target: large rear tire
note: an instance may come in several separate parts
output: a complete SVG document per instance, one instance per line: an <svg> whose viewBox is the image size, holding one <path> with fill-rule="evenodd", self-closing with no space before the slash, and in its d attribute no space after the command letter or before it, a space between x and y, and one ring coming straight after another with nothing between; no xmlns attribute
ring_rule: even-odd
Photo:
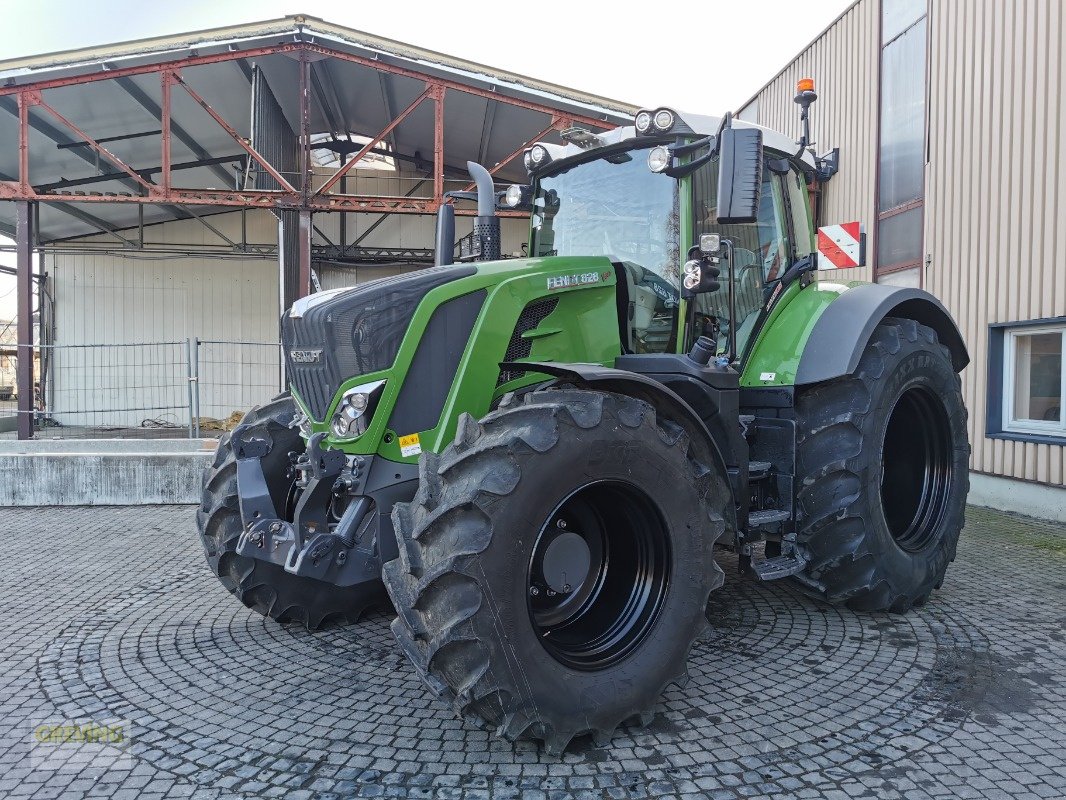
<svg viewBox="0 0 1066 800"><path fill-rule="evenodd" d="M726 476L693 460L687 435L644 402L620 395L565 389L511 396L479 422L463 414L455 440L441 455L423 454L418 492L410 504L397 504L392 515L401 555L384 566L384 579L398 614L392 630L429 688L451 699L457 712L482 722L510 741L525 737L543 740L549 753L561 753L574 736L589 733L602 742L630 717L646 722L666 685L686 678L686 661L692 644L706 625L705 609L710 592L722 584L724 575L713 559L713 545L725 529L732 502Z"/></svg>
<svg viewBox="0 0 1066 800"><path fill-rule="evenodd" d="M230 433L225 433L219 442L213 464L204 471L202 502L197 514L198 529L208 563L223 585L246 606L265 616L280 622L298 622L313 630L329 623L355 622L371 605L387 605L387 598L379 581L342 588L322 581L292 575L278 565L238 555L235 550L242 531L237 482L236 458L231 446ZM305 449L298 431L288 427L296 414L291 397L283 396L264 406L254 408L245 415L242 424L251 425L253 438L265 438L272 443L271 451L262 459L264 473L276 510L290 520L295 497L288 453Z"/></svg>
<svg viewBox="0 0 1066 800"><path fill-rule="evenodd" d="M949 563L953 561L964 518L968 481L969 447L961 385L948 352L931 329L912 320L887 318L875 329L854 374L806 388L797 395L797 540L811 558L805 571L794 579L830 601L843 601L854 610L903 612L926 601L933 590L941 586Z"/></svg>

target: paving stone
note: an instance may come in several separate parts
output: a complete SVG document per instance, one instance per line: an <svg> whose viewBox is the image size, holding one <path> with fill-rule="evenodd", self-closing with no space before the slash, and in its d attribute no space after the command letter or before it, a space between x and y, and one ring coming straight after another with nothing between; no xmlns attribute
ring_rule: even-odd
<svg viewBox="0 0 1066 800"><path fill-rule="evenodd" d="M561 758L551 758L531 743L507 744L456 720L447 706L430 697L393 643L387 613L376 614L357 625L314 633L265 620L238 604L207 570L188 507L3 509L0 530L7 547L0 599L0 794L6 797L215 798L279 797L330 800L334 797L584 800L588 798L701 797L892 797L1058 798L1066 795L1066 753L1060 739L1066 724L1066 649L1060 621L1066 617L1066 559L1046 542L1066 537L1063 527L973 508L948 580L924 607L906 615L860 614L811 600L787 583L759 584L738 576L734 557L722 556L727 582L707 606L711 629L692 650L689 685L668 689L649 728L622 728L608 746L578 742ZM29 748L36 726L73 720L124 721L129 746L106 757L73 744L56 746L45 766Z"/></svg>

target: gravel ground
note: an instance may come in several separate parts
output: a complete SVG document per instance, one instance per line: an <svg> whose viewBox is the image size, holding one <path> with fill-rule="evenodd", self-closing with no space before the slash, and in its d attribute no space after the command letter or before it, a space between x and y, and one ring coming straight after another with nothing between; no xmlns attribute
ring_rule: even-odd
<svg viewBox="0 0 1066 800"><path fill-rule="evenodd" d="M530 743L512 747L462 723L423 689L391 640L388 614L377 613L356 626L313 633L263 620L234 601L209 573L195 536L192 507L2 509L0 534L8 546L0 599L0 796L9 797L410 797L414 798L879 797L1063 798L1066 794L1066 537L1064 527L974 508L945 585L926 606L907 615L859 614L807 600L784 584L759 584L736 575L735 558L723 557L728 581L707 608L712 630L693 652L688 686L668 691L650 728L621 730L608 747L579 740L562 758L550 758ZM76 740L102 733L110 744Z"/></svg>

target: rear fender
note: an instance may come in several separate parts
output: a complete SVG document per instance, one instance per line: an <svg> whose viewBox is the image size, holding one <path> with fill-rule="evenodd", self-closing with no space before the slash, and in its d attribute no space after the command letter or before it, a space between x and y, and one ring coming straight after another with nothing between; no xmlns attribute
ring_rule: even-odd
<svg viewBox="0 0 1066 800"><path fill-rule="evenodd" d="M959 373L970 361L962 336L950 314L940 301L931 294L920 289L873 284L863 284L851 288L827 306L817 321L804 346L795 379L796 385L810 385L853 373L874 329L887 317L900 317L914 320L934 330L940 341L950 352L954 369Z"/></svg>
<svg viewBox="0 0 1066 800"><path fill-rule="evenodd" d="M874 329L888 316L912 319L933 329L950 352L954 369L960 372L970 361L961 335L949 313L936 297L920 289L854 282L844 282L822 279L805 286L796 281L782 292L745 359L740 383L742 388L810 385L853 373Z"/></svg>

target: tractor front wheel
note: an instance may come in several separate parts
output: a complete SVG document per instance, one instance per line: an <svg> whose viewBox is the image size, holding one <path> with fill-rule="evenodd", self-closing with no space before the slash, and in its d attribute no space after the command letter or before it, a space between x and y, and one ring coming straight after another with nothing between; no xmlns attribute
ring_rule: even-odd
<svg viewBox="0 0 1066 800"><path fill-rule="evenodd" d="M690 453L688 435L641 400L600 392L557 388L509 398L480 422L464 414L454 442L439 455L423 454L418 492L411 504L397 504L393 516L400 556L384 566L384 579L398 614L392 630L429 688L451 699L457 712L483 722L509 741L524 737L543 740L549 753L560 753L575 736L589 733L602 742L626 719L650 720L653 707L667 684L684 679L689 648L706 625L704 613L709 593L724 581L713 557L713 546L731 517L731 496L725 475L698 463Z"/></svg>
<svg viewBox="0 0 1066 800"><path fill-rule="evenodd" d="M969 448L960 382L947 351L932 329L908 319L887 318L875 329L854 374L804 389L797 395L797 539L809 558L808 568L794 579L829 600L842 601L855 610L904 612L923 603L943 581L962 529L968 485Z"/></svg>

